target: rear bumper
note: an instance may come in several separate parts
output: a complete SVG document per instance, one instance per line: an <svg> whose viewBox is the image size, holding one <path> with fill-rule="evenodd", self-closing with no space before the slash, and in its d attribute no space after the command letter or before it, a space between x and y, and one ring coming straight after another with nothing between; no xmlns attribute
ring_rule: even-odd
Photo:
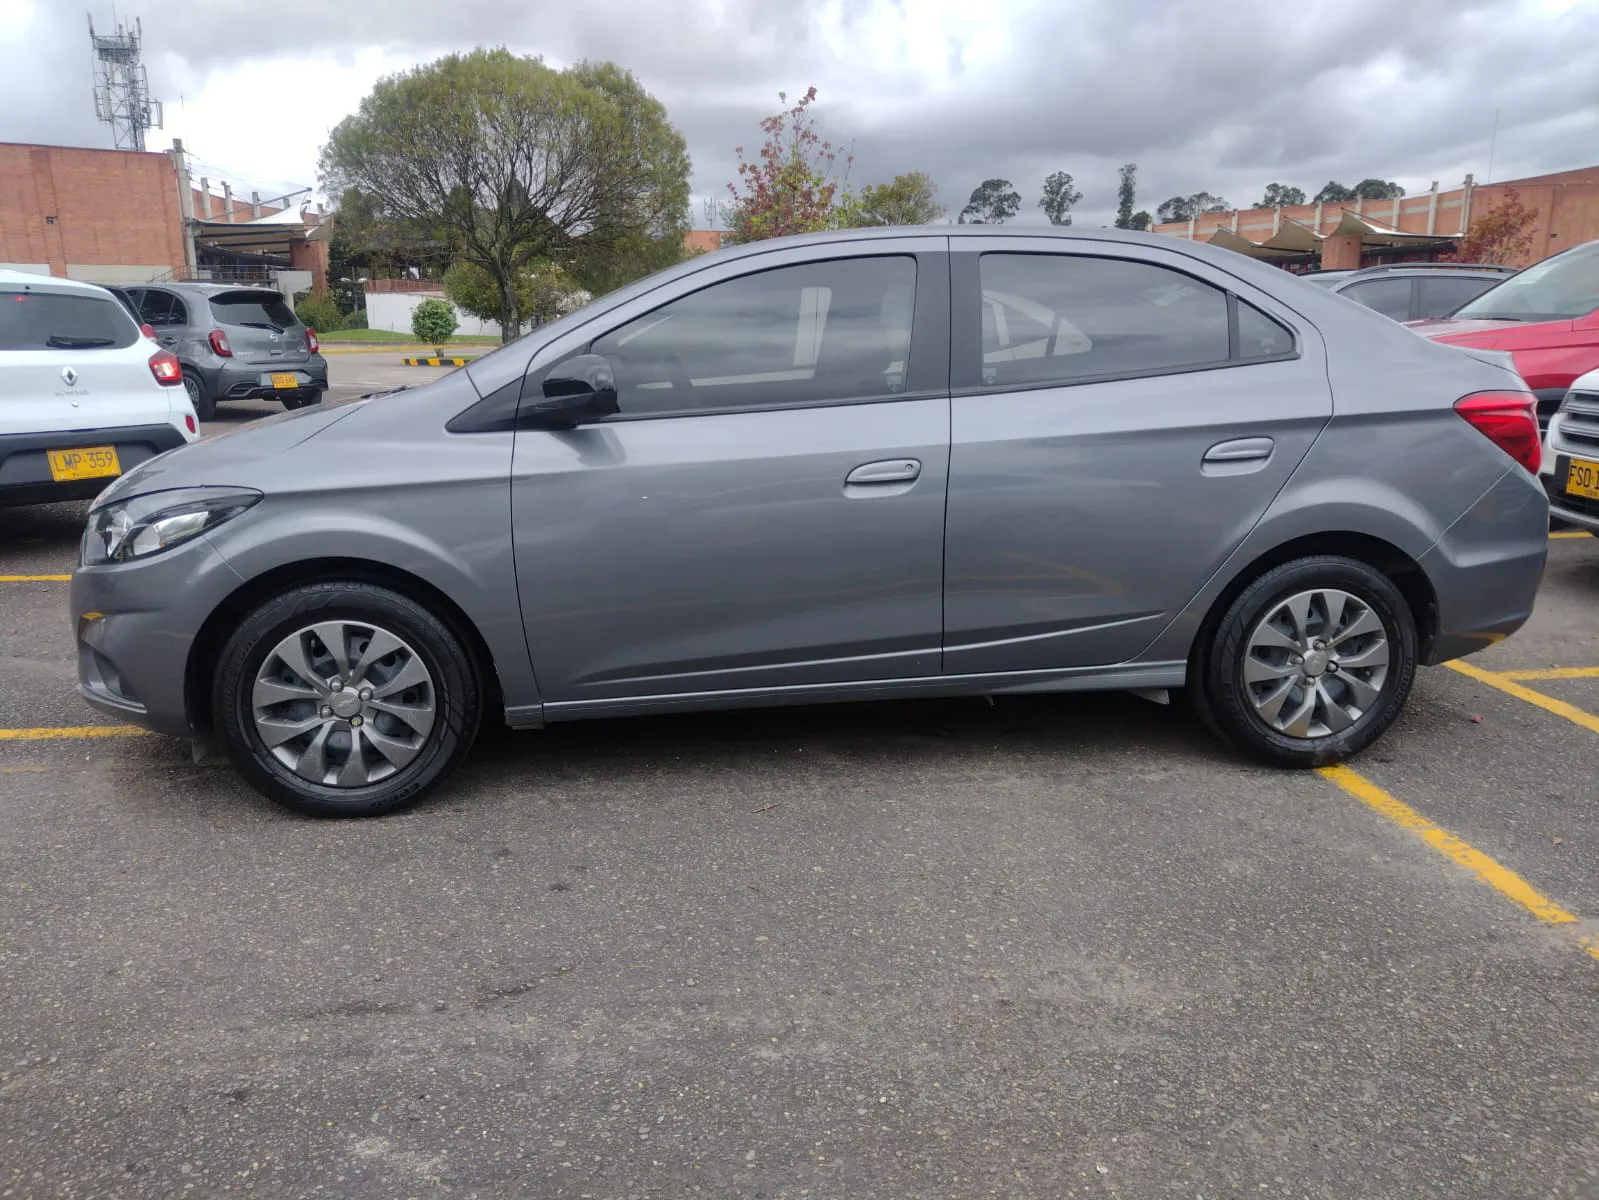
<svg viewBox="0 0 1599 1200"><path fill-rule="evenodd" d="M327 361L320 355L315 355L303 362L279 364L254 364L227 362L210 370L203 370L203 377L212 396L219 400L251 399L256 398L279 399L311 392L324 392L328 386ZM296 381L295 388L277 388L270 377L275 374L294 374Z"/></svg>
<svg viewBox="0 0 1599 1200"><path fill-rule="evenodd" d="M1429 665L1475 653L1516 632L1531 615L1548 552L1549 502L1540 483L1520 467L1513 467L1466 512L1419 561L1433 587L1437 604L1436 635L1425 656Z"/></svg>
<svg viewBox="0 0 1599 1200"><path fill-rule="evenodd" d="M49 464L47 451L97 446L114 446L123 472L189 441L175 425L158 424L65 432L0 435L0 505L40 504L92 498L112 482L114 476L66 482L54 481Z"/></svg>

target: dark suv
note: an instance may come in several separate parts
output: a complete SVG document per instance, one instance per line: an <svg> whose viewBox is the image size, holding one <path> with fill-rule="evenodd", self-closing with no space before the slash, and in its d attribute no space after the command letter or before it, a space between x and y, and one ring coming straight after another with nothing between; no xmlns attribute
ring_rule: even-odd
<svg viewBox="0 0 1599 1200"><path fill-rule="evenodd" d="M124 289L137 309L139 320L153 329L158 342L178 357L192 406L201 421L212 418L218 401L257 398L278 400L291 409L319 403L328 385L326 360L320 355L316 334L298 321L282 294L266 288L207 283L160 283Z"/></svg>
<svg viewBox="0 0 1599 1200"><path fill-rule="evenodd" d="M1302 277L1399 322L1446 316L1516 272L1515 268L1486 264L1428 263L1401 263L1354 270L1311 272Z"/></svg>

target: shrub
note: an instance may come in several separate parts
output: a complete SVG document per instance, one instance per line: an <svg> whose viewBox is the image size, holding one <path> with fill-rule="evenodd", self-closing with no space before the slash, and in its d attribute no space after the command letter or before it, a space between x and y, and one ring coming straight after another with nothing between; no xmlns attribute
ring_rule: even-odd
<svg viewBox="0 0 1599 1200"><path fill-rule="evenodd" d="M424 343L441 343L447 341L454 333L458 325L454 308L447 301L435 298L430 298L418 303L412 315L412 333Z"/></svg>
<svg viewBox="0 0 1599 1200"><path fill-rule="evenodd" d="M366 310L362 308L349 313L344 319L343 328L347 330L364 330L368 328L368 322Z"/></svg>
<svg viewBox="0 0 1599 1200"><path fill-rule="evenodd" d="M310 293L296 303L294 309L296 316L303 325L320 333L337 331L345 326L344 315L329 295Z"/></svg>

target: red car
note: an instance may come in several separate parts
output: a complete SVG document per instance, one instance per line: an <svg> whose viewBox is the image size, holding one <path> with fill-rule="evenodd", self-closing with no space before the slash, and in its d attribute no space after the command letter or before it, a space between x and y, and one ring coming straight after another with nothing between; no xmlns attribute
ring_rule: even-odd
<svg viewBox="0 0 1599 1200"><path fill-rule="evenodd" d="M1409 322L1409 326L1425 336L1449 344L1510 353L1522 378L1537 397L1539 426L1545 428L1573 379L1599 367L1599 240L1570 249L1531 266L1503 281L1459 308L1448 318Z"/></svg>

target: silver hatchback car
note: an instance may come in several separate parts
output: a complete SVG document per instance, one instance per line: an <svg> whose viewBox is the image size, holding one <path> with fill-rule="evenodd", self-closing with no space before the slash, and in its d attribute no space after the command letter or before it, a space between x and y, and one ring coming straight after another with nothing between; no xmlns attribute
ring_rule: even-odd
<svg viewBox="0 0 1599 1200"><path fill-rule="evenodd" d="M1442 346L1274 269L1225 250L1150 235L971 228L864 231L772 241L702 257L634 284L430 384L339 408L296 411L162 456L120 478L93 505L71 594L83 696L99 710L172 736L218 740L255 787L294 810L317 815L383 814L413 802L459 763L486 718L519 727L620 714L913 696L1184 688L1207 723L1246 754L1300 768L1342 760L1377 739L1401 710L1417 667L1470 653L1513 633L1530 614L1545 559L1548 517L1532 398L1503 359Z"/></svg>

